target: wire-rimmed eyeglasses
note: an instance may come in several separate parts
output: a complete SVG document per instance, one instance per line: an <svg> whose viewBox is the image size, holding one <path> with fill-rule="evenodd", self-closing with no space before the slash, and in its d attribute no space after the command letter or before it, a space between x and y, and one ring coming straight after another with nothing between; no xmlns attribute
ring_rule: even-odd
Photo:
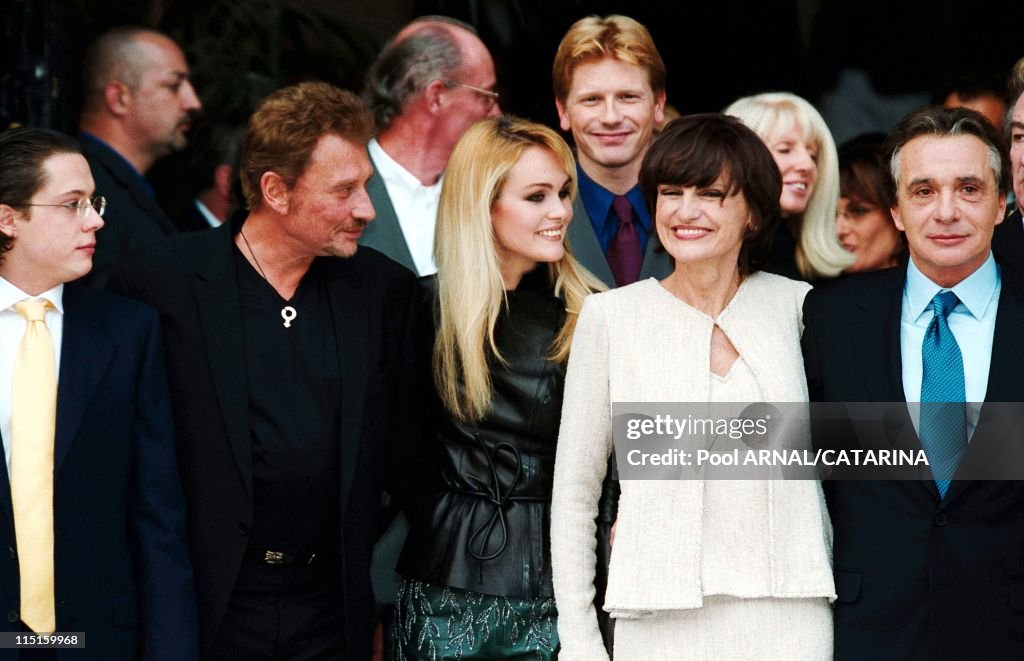
<svg viewBox="0 0 1024 661"><path fill-rule="evenodd" d="M446 87L461 87L472 91L482 96L487 100L489 109L499 102L500 95L498 92L477 87L455 81L448 80L444 80L443 83Z"/></svg>
<svg viewBox="0 0 1024 661"><path fill-rule="evenodd" d="M107 202L105 196L96 196L92 197L84 197L78 200L59 204L41 204L35 203L11 204L12 207L61 207L74 210L79 217L83 217L87 214L89 209L95 210L98 215L102 217L107 206Z"/></svg>

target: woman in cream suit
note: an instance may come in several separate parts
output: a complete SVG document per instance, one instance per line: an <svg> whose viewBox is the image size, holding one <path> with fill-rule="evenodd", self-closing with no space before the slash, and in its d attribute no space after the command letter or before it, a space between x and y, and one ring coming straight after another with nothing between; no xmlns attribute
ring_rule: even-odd
<svg viewBox="0 0 1024 661"><path fill-rule="evenodd" d="M552 512L552 561L563 661L607 659L593 606L594 518L612 444L611 407L612 402L805 402L807 395L800 350L801 306L809 285L759 271L771 246L772 232L779 217L780 173L763 141L737 119L714 113L680 118L667 127L645 157L639 181L655 212L657 235L677 265L665 281L648 280L587 298L578 320L568 370L556 460ZM824 661L831 658L833 581L830 563L831 533L820 485L816 480L623 480L604 607L615 619L615 660L662 659Z"/></svg>

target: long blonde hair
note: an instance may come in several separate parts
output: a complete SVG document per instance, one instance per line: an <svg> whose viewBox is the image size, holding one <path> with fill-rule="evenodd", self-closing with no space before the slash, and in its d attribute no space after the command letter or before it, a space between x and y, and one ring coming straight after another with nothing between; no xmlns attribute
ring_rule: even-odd
<svg viewBox="0 0 1024 661"><path fill-rule="evenodd" d="M437 268L438 328L433 351L433 370L436 389L449 412L461 421L479 421L491 404L490 360L503 361L493 335L500 312L507 303L491 219L492 208L510 171L526 149L537 146L549 150L571 178L571 198L577 194L575 161L569 148L559 135L546 126L514 117L506 116L484 120L471 127L458 142L448 162L440 194L434 249ZM565 302L567 315L548 353L549 360L561 362L567 359L576 320L585 296L605 287L579 264L566 243L563 259L547 266L554 293Z"/></svg>
<svg viewBox="0 0 1024 661"><path fill-rule="evenodd" d="M854 262L856 257L844 249L838 239L835 227L840 186L837 150L829 128L818 111L804 98L788 92L769 92L741 98L734 102L722 112L738 118L757 133L766 144L796 126L806 141L817 146L817 180L808 200L808 205L801 217L797 243L796 262L801 275L809 279L834 278Z"/></svg>

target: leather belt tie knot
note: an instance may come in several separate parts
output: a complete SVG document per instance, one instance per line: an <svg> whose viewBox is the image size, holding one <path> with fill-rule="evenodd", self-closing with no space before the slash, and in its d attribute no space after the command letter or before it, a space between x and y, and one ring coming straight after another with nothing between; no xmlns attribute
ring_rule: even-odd
<svg viewBox="0 0 1024 661"><path fill-rule="evenodd" d="M543 498L532 496L517 496L512 494L521 477L522 471L522 461L520 452L517 446L507 441L499 443L495 446L492 453L478 435L473 436L479 441L488 463L489 480L487 484L476 484L477 490L463 492L480 499L474 503L470 513L471 519L479 503L487 503L493 508L486 521L475 530L467 542L467 552L474 558L482 561L491 560L502 554L508 543L508 529L505 511L506 503L519 501L542 502ZM506 485L501 483L495 463L495 456L501 452L507 452L513 458L515 473L510 483ZM487 553L487 549L491 546L491 538L497 529L500 535L500 542L494 551Z"/></svg>

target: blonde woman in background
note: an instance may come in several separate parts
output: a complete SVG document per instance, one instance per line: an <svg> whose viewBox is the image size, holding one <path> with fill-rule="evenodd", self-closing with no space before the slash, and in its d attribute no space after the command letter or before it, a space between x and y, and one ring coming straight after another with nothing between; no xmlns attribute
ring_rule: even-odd
<svg viewBox="0 0 1024 661"><path fill-rule="evenodd" d="M603 286L577 263L564 241L576 190L574 158L564 140L548 127L516 118L502 117L480 121L460 139L448 163L440 198L435 245L438 270L433 371L437 398L428 455L412 469L421 473L423 486L408 516L410 529L397 569L402 576L392 641L395 659L554 659L559 649L551 578L549 532L551 490L566 363L577 316L585 296Z"/></svg>
<svg viewBox="0 0 1024 661"><path fill-rule="evenodd" d="M740 98L725 109L724 113L738 118L755 131L769 148L782 175L783 185L780 200L783 221L777 230L772 252L765 267L766 271L811 282L834 278L854 262L854 257L842 247L835 233L835 222L840 188L837 151L833 137L820 113L806 99L787 92L771 92Z"/></svg>

